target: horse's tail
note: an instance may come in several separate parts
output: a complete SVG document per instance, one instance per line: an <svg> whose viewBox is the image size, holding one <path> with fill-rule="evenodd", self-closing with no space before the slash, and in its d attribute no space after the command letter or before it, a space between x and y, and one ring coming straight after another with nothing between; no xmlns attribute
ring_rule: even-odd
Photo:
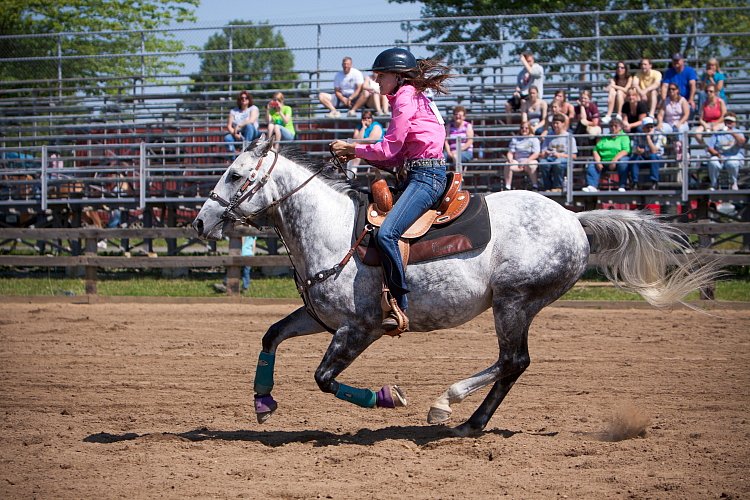
<svg viewBox="0 0 750 500"><path fill-rule="evenodd" d="M683 233L669 224L659 221L656 216L635 211L619 210L595 210L576 214L579 220L592 236L592 246L597 258L598 266L609 280L621 289L638 293L651 304L657 307L663 307L683 302L684 297L689 293L707 285L721 275L717 261L703 263L696 255L688 253L685 245L687 238Z"/></svg>

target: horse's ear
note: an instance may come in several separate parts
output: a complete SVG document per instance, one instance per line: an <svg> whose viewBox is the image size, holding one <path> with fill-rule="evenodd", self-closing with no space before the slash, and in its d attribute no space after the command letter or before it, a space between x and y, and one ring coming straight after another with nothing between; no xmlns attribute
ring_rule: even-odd
<svg viewBox="0 0 750 500"><path fill-rule="evenodd" d="M267 139L264 132L254 143L253 152L255 157L263 156L268 153L272 146L272 142Z"/></svg>

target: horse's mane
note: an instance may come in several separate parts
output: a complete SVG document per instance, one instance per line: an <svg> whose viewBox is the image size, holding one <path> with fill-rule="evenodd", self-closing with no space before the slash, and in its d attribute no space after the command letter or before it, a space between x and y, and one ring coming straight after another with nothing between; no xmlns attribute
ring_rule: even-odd
<svg viewBox="0 0 750 500"><path fill-rule="evenodd" d="M313 156L301 151L297 146L284 146L281 152L282 156L299 165L304 167L312 173L318 172L322 167L323 171L319 176L328 186L337 191L348 195L354 188L351 182L344 173L336 169L325 159Z"/></svg>

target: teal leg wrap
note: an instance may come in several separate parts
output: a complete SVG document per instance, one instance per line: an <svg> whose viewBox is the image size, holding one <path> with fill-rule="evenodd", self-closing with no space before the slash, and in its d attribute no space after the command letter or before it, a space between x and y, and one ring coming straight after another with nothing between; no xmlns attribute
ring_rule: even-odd
<svg viewBox="0 0 750 500"><path fill-rule="evenodd" d="M362 407L369 408L375 407L376 403L376 394L373 390L356 388L339 383L339 388L335 396L342 400L350 402Z"/></svg>
<svg viewBox="0 0 750 500"><path fill-rule="evenodd" d="M273 375L274 371L275 355L261 351L259 357L256 369L254 388L256 394L270 394L274 384Z"/></svg>

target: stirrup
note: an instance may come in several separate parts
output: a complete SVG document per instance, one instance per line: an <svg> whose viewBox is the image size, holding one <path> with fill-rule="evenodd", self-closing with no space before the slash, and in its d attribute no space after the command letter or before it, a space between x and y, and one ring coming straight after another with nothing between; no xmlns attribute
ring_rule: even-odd
<svg viewBox="0 0 750 500"><path fill-rule="evenodd" d="M385 334L391 336L398 336L409 330L409 321L407 316L399 307L396 300L393 296L388 288L384 286L382 291L381 300L381 307L383 314L381 326L385 331Z"/></svg>

